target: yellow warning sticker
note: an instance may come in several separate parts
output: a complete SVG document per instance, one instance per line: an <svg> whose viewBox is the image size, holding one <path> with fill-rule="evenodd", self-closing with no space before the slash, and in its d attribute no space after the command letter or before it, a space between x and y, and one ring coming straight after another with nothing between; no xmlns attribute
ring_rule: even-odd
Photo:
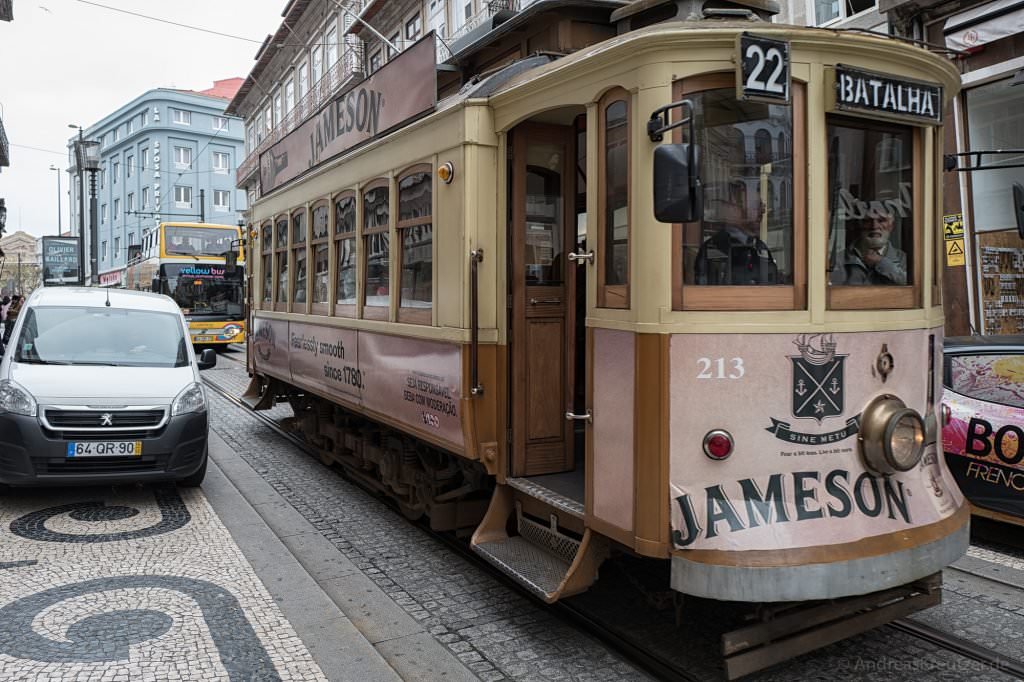
<svg viewBox="0 0 1024 682"><path fill-rule="evenodd" d="M958 239L947 240L945 244L946 246L947 266L960 266L965 264L964 245L963 237Z"/></svg>
<svg viewBox="0 0 1024 682"><path fill-rule="evenodd" d="M959 239L963 239L964 233L962 213L943 215L944 239L947 241ZM962 253L962 243L961 245L961 255Z"/></svg>

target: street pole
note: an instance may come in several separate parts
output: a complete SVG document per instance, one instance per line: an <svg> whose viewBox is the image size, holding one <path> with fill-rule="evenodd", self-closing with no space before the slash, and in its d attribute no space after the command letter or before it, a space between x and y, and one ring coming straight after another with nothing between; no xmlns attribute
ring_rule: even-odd
<svg viewBox="0 0 1024 682"><path fill-rule="evenodd" d="M61 170L52 164L49 169L57 172L57 186L58 194L57 196L58 200L57 204L58 220L58 237L62 235L62 219L61 196Z"/></svg>
<svg viewBox="0 0 1024 682"><path fill-rule="evenodd" d="M79 229L78 233L79 239L78 245L79 265L79 284L85 286L85 188L85 184L83 162L83 153L81 146L84 141L83 129L79 127L78 153L76 155L76 162L79 179Z"/></svg>
<svg viewBox="0 0 1024 682"><path fill-rule="evenodd" d="M16 290L19 295L22 294L22 257L21 253L17 253L17 285Z"/></svg>
<svg viewBox="0 0 1024 682"><path fill-rule="evenodd" d="M90 284L98 283L98 247L97 240L98 220L96 188L96 171L90 171L90 276Z"/></svg>
<svg viewBox="0 0 1024 682"><path fill-rule="evenodd" d="M200 217L200 223L205 223L205 205L204 190L199 188Z"/></svg>

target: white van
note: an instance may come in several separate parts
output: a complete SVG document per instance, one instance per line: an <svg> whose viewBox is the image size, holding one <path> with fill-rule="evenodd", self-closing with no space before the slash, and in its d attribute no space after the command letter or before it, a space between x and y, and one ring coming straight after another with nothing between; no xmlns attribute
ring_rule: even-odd
<svg viewBox="0 0 1024 682"><path fill-rule="evenodd" d="M200 486L206 471L208 451L207 401L198 370L215 366L216 352L207 349L197 363L184 317L172 299L162 295L124 290L76 287L39 288L25 301L0 366L0 484L17 485L140 482L174 480L186 486Z"/></svg>

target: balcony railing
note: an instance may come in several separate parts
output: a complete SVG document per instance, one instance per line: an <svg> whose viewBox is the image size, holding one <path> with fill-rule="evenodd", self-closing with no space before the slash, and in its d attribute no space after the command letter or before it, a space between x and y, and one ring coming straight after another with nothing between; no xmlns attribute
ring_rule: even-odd
<svg viewBox="0 0 1024 682"><path fill-rule="evenodd" d="M285 115L279 123L262 138L239 166L236 176L236 183L240 188L258 170L260 155L295 129L311 116L340 89L362 72L362 43L357 39L352 45L347 42L342 56L307 93L297 101L294 107Z"/></svg>
<svg viewBox="0 0 1024 682"><path fill-rule="evenodd" d="M519 11L521 0L491 0L484 4L481 10L467 20L466 23L449 36L445 41L449 44L455 43L502 11L510 11L515 12ZM526 5L530 4L533 0L526 0L521 4Z"/></svg>

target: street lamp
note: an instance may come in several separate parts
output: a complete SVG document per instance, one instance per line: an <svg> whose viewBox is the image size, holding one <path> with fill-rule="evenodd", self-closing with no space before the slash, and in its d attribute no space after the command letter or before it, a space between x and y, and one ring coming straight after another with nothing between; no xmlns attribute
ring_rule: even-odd
<svg viewBox="0 0 1024 682"><path fill-rule="evenodd" d="M100 145L98 141L84 139L84 129L80 126L70 123L68 127L79 130L79 137L75 144L76 160L80 184L79 243L80 263L84 264L84 171L90 171L90 278L95 277L97 266L97 246L96 242L97 218L96 187L95 173L100 169ZM85 283L83 266L82 283Z"/></svg>
<svg viewBox="0 0 1024 682"><path fill-rule="evenodd" d="M85 285L84 236L84 220L85 206L84 202L85 188L84 173L82 167L80 145L84 139L83 134L84 129L80 126L71 123L67 127L78 130L78 140L75 144L75 163L79 184L78 237L79 283L79 285Z"/></svg>
<svg viewBox="0 0 1024 682"><path fill-rule="evenodd" d="M61 169L51 164L49 168L52 171L56 171L57 175L57 180L58 200L57 204L58 212L58 237L62 235L62 219L61 196Z"/></svg>

